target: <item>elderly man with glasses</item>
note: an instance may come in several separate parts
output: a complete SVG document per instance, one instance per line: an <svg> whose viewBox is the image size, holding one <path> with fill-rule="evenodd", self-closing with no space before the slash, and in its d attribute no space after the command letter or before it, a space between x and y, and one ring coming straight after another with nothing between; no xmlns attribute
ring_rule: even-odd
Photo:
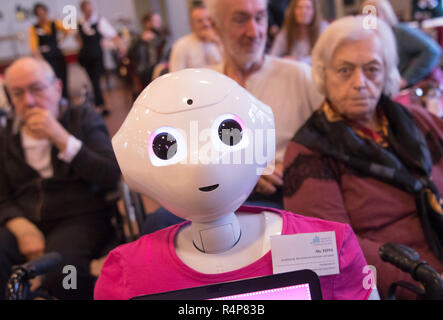
<svg viewBox="0 0 443 320"><path fill-rule="evenodd" d="M114 156L106 126L102 118L90 106L71 106L62 104L62 82L55 77L53 70L45 61L32 58L22 58L13 63L6 71L5 83L13 105L14 117L0 133L0 300L5 291L5 284L11 272L11 267L37 258L46 252L57 251L63 256L63 263L43 278L41 288L58 299L87 299L92 297L93 280L89 274L89 262L97 256L108 241L112 232L110 217L116 208L105 200L105 194L116 187L120 177L120 172ZM62 285L64 275L61 270L67 265L73 265L77 271L77 290L65 290Z"/></svg>

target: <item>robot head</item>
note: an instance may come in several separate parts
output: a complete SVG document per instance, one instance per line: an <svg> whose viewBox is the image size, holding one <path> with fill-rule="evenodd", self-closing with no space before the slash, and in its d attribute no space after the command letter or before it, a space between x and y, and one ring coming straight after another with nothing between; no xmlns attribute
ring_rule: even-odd
<svg viewBox="0 0 443 320"><path fill-rule="evenodd" d="M139 96L121 128L112 141L116 156L126 182L132 190L148 196L179 217L201 223L214 221L238 209L251 193L263 171L275 157L275 131L273 114L271 108L261 103L233 80L217 72L206 69L188 69L166 75L152 82Z"/></svg>

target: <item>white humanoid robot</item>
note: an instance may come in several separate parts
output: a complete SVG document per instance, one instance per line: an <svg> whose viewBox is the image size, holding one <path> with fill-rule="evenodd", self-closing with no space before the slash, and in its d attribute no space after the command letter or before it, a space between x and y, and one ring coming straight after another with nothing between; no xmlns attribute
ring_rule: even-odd
<svg viewBox="0 0 443 320"><path fill-rule="evenodd" d="M273 161L275 153L275 133L272 109L260 102L228 77L207 69L188 69L162 77L153 83L140 95L122 127L113 139L114 149L125 180L131 189L155 199L164 207L179 217L191 221L191 225L180 230L175 243L177 253L184 263L200 272L213 274L236 270L252 263L270 251L270 236L282 233L282 219L277 213L267 212L257 215L234 213L246 200L266 167Z"/></svg>
<svg viewBox="0 0 443 320"><path fill-rule="evenodd" d="M275 130L272 109L260 102L230 78L209 69L187 69L161 77L149 85L138 98L121 128L112 141L116 156L126 182L132 190L146 195L157 201L165 208L179 217L192 222L182 225L175 236L173 244L178 257L186 265L196 271L205 274L221 274L242 269L256 262L270 252L272 235L282 235L284 222L278 211L266 211L252 214L238 210L252 191L265 169L271 169L275 153ZM114 292L112 274L121 274L120 265L113 260L118 271L105 272L107 279L100 287L103 292Z"/></svg>

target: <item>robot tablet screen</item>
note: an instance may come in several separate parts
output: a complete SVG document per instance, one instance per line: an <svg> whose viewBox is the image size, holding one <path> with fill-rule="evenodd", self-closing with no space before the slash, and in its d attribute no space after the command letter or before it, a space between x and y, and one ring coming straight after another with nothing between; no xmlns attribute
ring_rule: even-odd
<svg viewBox="0 0 443 320"><path fill-rule="evenodd" d="M250 300L322 300L322 294L318 277L314 272L307 270L293 272L244 280L218 284L176 291L138 297L132 300Z"/></svg>

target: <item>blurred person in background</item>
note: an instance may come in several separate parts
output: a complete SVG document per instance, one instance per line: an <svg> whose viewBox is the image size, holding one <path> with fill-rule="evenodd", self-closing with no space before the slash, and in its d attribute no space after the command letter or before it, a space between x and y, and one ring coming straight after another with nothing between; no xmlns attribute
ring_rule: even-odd
<svg viewBox="0 0 443 320"><path fill-rule="evenodd" d="M46 253L54 251L61 254L63 262L41 278L41 289L51 296L60 299L91 299L94 282L89 269L91 260L97 258L114 234L110 218L116 214L116 206L106 200L107 193L115 190L120 179L120 171L114 155L106 125L101 117L88 105L72 106L61 99L62 85L47 62L33 58L23 58L14 62L6 71L5 82L13 107L13 117L6 127L0 130L0 300L5 293L5 286L14 265L20 265L40 257ZM64 290L62 268L67 265L73 265L77 271L77 290Z"/></svg>
<svg viewBox="0 0 443 320"><path fill-rule="evenodd" d="M63 82L63 97L68 99L67 64L64 56L58 44L70 33L70 30L66 29L60 20L51 21L48 14L48 9L46 5L42 3L38 3L34 5L33 13L37 19L37 23L29 28L29 44L31 52L34 57L45 59L52 67L56 75ZM60 32L64 36L61 40L59 36Z"/></svg>
<svg viewBox="0 0 443 320"><path fill-rule="evenodd" d="M94 93L95 106L98 112L105 116L109 115L110 111L106 108L101 87L101 78L105 71L103 58L104 59L102 44L102 39L112 39L121 57L126 54L123 43L112 25L108 22L106 18L100 16L94 12L94 9L90 1L82 1L80 6L83 16L78 25L79 28L78 39L81 44L81 47L78 58L79 63L85 70L88 75L92 85Z"/></svg>
<svg viewBox="0 0 443 320"><path fill-rule="evenodd" d="M140 92L152 81L154 69L158 63L162 60L166 53L167 34L163 27L161 15L155 12L152 12L145 15L142 20L143 30L142 34L133 40L128 51L128 58L130 59L131 67L134 74L133 79L134 83L133 92L134 97L137 97Z"/></svg>
<svg viewBox="0 0 443 320"><path fill-rule="evenodd" d="M394 33L398 49L399 61L399 70L402 77L401 88L403 89L413 86L428 77L435 77L437 82L443 85L443 75L439 67L442 50L438 43L419 29L414 29L403 23L399 23L399 21L390 2L386 0L367 0L362 4L362 8L369 6L374 6L378 17L390 25Z"/></svg>
<svg viewBox="0 0 443 320"><path fill-rule="evenodd" d="M268 52L273 43L275 38L279 32L283 24L285 12L291 0L269 0L268 3L268 25L269 23L268 30L267 50Z"/></svg>
<svg viewBox="0 0 443 320"><path fill-rule="evenodd" d="M205 67L217 64L221 62L223 58L223 50L220 42L212 27L208 12L203 3L199 2L194 2L190 15L192 33L186 36L181 38L173 45L169 62L169 71L172 72L187 68L196 68Z"/></svg>
<svg viewBox="0 0 443 320"><path fill-rule="evenodd" d="M312 51L318 38L327 26L327 22L323 20L321 12L314 0L292 0L286 11L284 23L282 29L277 36L270 51L271 55L293 59L310 64Z"/></svg>

